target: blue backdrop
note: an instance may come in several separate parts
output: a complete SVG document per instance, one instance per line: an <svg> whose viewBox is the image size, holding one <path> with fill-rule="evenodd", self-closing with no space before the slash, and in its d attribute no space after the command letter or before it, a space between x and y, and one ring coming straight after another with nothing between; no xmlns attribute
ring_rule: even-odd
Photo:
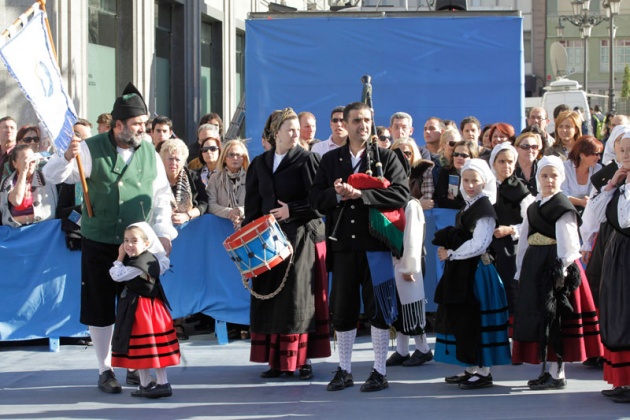
<svg viewBox="0 0 630 420"><path fill-rule="evenodd" d="M0 225L0 265L2 272L0 279L0 341L69 336L85 333L86 327L79 323L80 289L80 252L71 252L66 249L59 220L53 220L17 229ZM249 325L249 292L243 287L239 273L222 245L223 240L233 232L232 223L212 215L205 215L184 226L174 242L171 257L172 270L163 276L164 289L173 309L172 314L174 318L200 312L204 312L218 320ZM437 209L425 212L426 223L427 269L425 277L425 290L428 301L427 310L435 312L436 306L433 302L434 292L442 271L435 248L430 242L435 230L453 224L455 210Z"/></svg>
<svg viewBox="0 0 630 420"><path fill-rule="evenodd" d="M246 24L247 41L245 54L247 103L246 118L246 136L251 139L250 150L253 156L263 151L260 141L264 121L273 110L291 106L296 112L307 111L314 113L318 121L317 138L326 139L330 135L329 120L331 110L336 106L360 100L362 90L361 75L372 75L373 98L376 124L389 126L389 118L394 112L405 111L412 115L416 131L414 137L419 144L424 144L422 128L426 119L431 116L458 121L469 115L475 115L482 123L507 122L520 131L523 119L523 88L524 78L522 30L522 17L455 17L365 18L334 17L248 20Z"/></svg>

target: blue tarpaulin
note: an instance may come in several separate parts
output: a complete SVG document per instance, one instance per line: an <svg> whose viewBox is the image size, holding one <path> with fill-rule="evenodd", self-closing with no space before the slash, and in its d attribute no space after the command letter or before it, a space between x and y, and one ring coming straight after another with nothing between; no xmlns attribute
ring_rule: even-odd
<svg viewBox="0 0 630 420"><path fill-rule="evenodd" d="M290 106L298 112L307 111L314 113L318 121L317 138L326 139L330 134L329 122L330 112L334 107L361 100L361 76L372 75L373 99L376 125L389 126L389 118L394 112L403 111L412 115L416 132L414 137L419 144L423 144L422 127L427 117L434 116L459 122L464 117L474 115L483 123L508 122L520 131L523 120L523 92L524 76L522 30L522 18L513 16L487 16L469 17L463 15L453 17L315 18L253 19L246 22L247 43L245 52L247 105L246 120L246 136L252 139L249 147L253 156L263 151L260 140L266 118L274 110Z"/></svg>
<svg viewBox="0 0 630 420"><path fill-rule="evenodd" d="M80 252L71 252L66 249L59 219L19 228L0 226L0 265L2 271L0 285L0 341L71 336L84 333L87 328L79 323L80 291ZM249 325L249 309L250 295L243 287L240 275L222 245L223 240L233 232L232 222L212 215L205 215L184 226L174 242L171 257L172 270L163 276L164 289L173 309L172 314L174 318L200 312L206 313L218 320ZM436 209L425 212L426 224L427 268L425 276L425 290L428 301L427 310L436 311L433 296L442 270L434 247L430 242L436 229L454 224L455 210Z"/></svg>

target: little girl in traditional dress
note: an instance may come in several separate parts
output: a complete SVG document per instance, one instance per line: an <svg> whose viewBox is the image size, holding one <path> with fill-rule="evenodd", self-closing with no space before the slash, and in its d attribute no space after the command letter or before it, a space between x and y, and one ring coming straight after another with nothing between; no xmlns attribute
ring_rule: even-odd
<svg viewBox="0 0 630 420"><path fill-rule="evenodd" d="M172 396L172 390L167 378L166 367L179 364L180 360L179 346L170 313L166 307L169 305L158 277L169 268L170 262L155 233L146 222L131 224L124 232L124 243L120 245L118 258L110 269L110 275L114 281L125 282L125 287L119 299L112 348L112 366L138 370L140 378L140 387L130 394L135 397L158 398ZM155 368L157 383L152 380L149 369Z"/></svg>
<svg viewBox="0 0 630 420"><path fill-rule="evenodd" d="M489 367L511 363L507 324L508 320L507 301L503 284L487 254L497 223L497 217L493 205L496 200L496 180L486 162L480 159L469 159L462 168L461 191L466 205L457 215L455 227L449 227L436 232L433 243L438 246L438 256L441 261L446 261L444 271L436 290L435 299L437 304L435 361L466 366L465 372L444 378L447 383L458 384L461 389L473 389L491 387L493 382Z"/></svg>
<svg viewBox="0 0 630 420"><path fill-rule="evenodd" d="M519 292L515 307L514 326L513 361L519 363L543 364L540 376L527 382L529 388L535 390L561 389L566 386L564 362L582 361L590 357L599 357L602 353L597 316L589 286L579 262L580 254L578 227L581 221L576 209L561 191L560 187L565 177L564 165L561 159L555 156L545 156L538 164L536 177L539 192L535 202L529 206L521 227L517 256L517 277L519 281Z"/></svg>

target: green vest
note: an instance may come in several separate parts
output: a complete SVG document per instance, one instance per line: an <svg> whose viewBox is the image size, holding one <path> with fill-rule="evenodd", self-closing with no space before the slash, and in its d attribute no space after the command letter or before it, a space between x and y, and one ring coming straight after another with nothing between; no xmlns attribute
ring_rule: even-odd
<svg viewBox="0 0 630 420"><path fill-rule="evenodd" d="M92 170L90 175L87 179L87 184L93 211L93 217L89 217L84 202L82 211L81 232L85 238L102 243L119 244L123 243L123 234L126 227L133 223L143 221L150 222L153 197L153 183L157 175L155 150L150 143L143 141L141 145L134 153L128 165L118 153L113 139L105 132L86 140L92 159Z"/></svg>

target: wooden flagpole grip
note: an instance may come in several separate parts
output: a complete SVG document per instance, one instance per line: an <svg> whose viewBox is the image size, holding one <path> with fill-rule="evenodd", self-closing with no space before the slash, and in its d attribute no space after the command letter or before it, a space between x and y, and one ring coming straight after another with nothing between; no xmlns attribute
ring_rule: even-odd
<svg viewBox="0 0 630 420"><path fill-rule="evenodd" d="M93 217L93 212L90 199L87 185L80 156L77 154L76 158L78 170L83 191L83 195L86 209L89 217Z"/></svg>

